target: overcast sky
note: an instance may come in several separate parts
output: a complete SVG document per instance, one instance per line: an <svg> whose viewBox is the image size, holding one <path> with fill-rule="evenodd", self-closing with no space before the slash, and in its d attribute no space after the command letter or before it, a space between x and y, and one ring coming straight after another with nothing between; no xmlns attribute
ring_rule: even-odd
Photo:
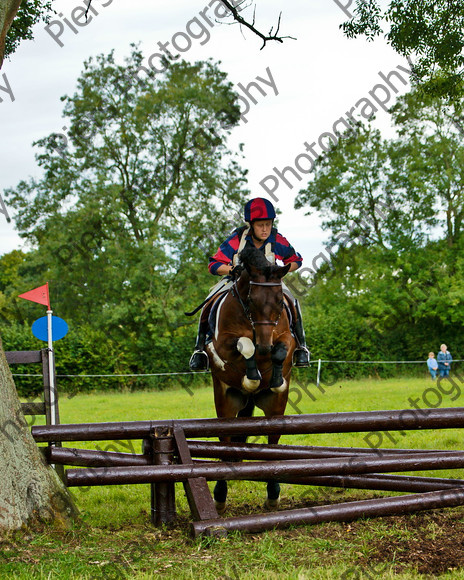
<svg viewBox="0 0 464 580"><path fill-rule="evenodd" d="M266 33L276 22L282 10L280 34L297 38L267 44L261 51L262 42L248 30L218 21L214 16L219 0L92 0L93 14L86 27L73 23L73 16L80 24L84 0L54 0L53 5L57 13L47 31L42 23L35 28L34 41L25 41L10 60L6 60L0 73L0 117L2 136L0 143L0 192L7 187L15 187L21 179L40 176L32 142L53 132L62 132L63 125L61 96L73 93L85 59L114 49L118 62L130 52L130 44L139 42L146 57L159 52L158 42L167 43L168 50L190 61L211 58L219 61L242 96L243 119L232 135L231 146L244 143L245 165L249 171L249 188L253 196L267 196L283 212L279 220L279 229L303 255L308 266L321 249L329 234L321 230L318 216L308 217L293 208L295 196L307 182L312 156L321 154L331 136L322 133L333 132L334 122L341 130L348 113L361 120L373 112L370 102L378 109L375 124L387 134L391 120L379 102L391 107L397 97L379 73L387 76L394 70L388 81L402 94L410 89L409 64L388 47L383 38L370 42L345 38L338 26L347 18L340 5L351 9L349 0L260 0L256 2L256 26ZM14 220L9 224L0 212L0 255L23 246L14 229ZM274 167L279 171L291 167L284 175L288 182L277 176ZM314 143L312 154L307 150Z"/></svg>

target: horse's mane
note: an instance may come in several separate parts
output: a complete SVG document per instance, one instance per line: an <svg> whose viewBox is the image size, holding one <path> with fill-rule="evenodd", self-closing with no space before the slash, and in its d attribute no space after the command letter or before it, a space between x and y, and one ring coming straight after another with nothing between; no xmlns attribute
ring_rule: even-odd
<svg viewBox="0 0 464 580"><path fill-rule="evenodd" d="M247 266L255 267L257 269L268 279L274 270L278 269L278 267L270 263L266 258L263 252L253 246L248 246L241 251L239 255L240 262L247 268Z"/></svg>

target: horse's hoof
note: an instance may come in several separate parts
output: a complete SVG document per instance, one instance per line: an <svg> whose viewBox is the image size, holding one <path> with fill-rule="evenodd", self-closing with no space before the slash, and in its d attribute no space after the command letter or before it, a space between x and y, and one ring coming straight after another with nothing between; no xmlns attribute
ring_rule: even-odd
<svg viewBox="0 0 464 580"><path fill-rule="evenodd" d="M280 497L276 499L271 499L267 498L265 502L264 506L266 510L273 511L277 510L280 504Z"/></svg>
<svg viewBox="0 0 464 580"><path fill-rule="evenodd" d="M221 502L215 501L215 505L218 515L223 515L226 509L226 502Z"/></svg>
<svg viewBox="0 0 464 580"><path fill-rule="evenodd" d="M269 389L275 393L278 393L283 392L287 389L288 385L286 380L284 379L281 385L276 387L272 387Z"/></svg>

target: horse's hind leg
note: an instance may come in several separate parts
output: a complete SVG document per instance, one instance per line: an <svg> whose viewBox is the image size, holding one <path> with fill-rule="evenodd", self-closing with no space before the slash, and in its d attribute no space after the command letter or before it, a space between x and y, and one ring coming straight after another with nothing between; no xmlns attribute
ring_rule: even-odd
<svg viewBox="0 0 464 580"><path fill-rule="evenodd" d="M225 512L228 489L227 486L227 481L221 480L216 483L213 493L217 511L220 515ZM249 396L245 406L243 409L239 410L237 416L242 417L251 417L255 406L253 400L252 396ZM230 438L232 442L246 443L247 437L246 435L237 435ZM242 461L238 459L239 460L228 460L231 461Z"/></svg>
<svg viewBox="0 0 464 580"><path fill-rule="evenodd" d="M255 405L254 400L252 395L249 395L247 399L245 407L240 410L237 415L239 417L252 417ZM239 435L231 437L231 441L235 442L239 442L246 443L247 439L247 435Z"/></svg>
<svg viewBox="0 0 464 580"><path fill-rule="evenodd" d="M237 416L251 416L254 405L251 405L251 411L249 405L249 401L245 395L236 389L230 387L221 381L217 380L213 377L216 411L218 417L223 418L233 418ZM226 506L228 488L226 480L221 480L216 482L213 493L216 509L219 515L224 513ZM244 439L239 436L232 438L233 441L246 441L246 437ZM220 440L225 442L232 441L230 437L220 437Z"/></svg>
<svg viewBox="0 0 464 580"><path fill-rule="evenodd" d="M283 391L270 389L260 392L256 399L256 403L264 412L266 417L270 417L284 414L288 396L288 390ZM267 482L267 498L264 505L266 509L275 510L278 508L280 501L280 494L281 488L279 482L272 480ZM277 444L280 438L280 434L268 435L268 444Z"/></svg>

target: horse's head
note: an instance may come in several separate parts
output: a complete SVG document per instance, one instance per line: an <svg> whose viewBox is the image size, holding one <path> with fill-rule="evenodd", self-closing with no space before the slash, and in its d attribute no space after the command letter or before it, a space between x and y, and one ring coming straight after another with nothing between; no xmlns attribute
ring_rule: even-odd
<svg viewBox="0 0 464 580"><path fill-rule="evenodd" d="M269 263L262 252L252 246L244 249L240 254L240 260L245 269L239 280L239 287L246 309L248 317L253 327L258 353L265 354L271 350L273 343L273 336L283 311L284 306L282 284L282 279L289 271L290 265L280 267Z"/></svg>

